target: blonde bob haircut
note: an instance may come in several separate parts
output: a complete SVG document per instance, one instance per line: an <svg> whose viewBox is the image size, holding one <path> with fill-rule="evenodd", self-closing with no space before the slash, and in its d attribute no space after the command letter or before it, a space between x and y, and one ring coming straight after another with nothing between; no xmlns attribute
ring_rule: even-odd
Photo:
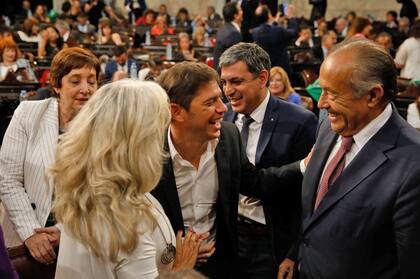
<svg viewBox="0 0 420 279"><path fill-rule="evenodd" d="M276 66L274 67L272 67L270 71L270 77L273 78L276 74L280 75L282 81L284 85L284 90L282 93L282 94L287 97L294 91L293 87L292 87L287 73L282 67Z"/></svg>
<svg viewBox="0 0 420 279"><path fill-rule="evenodd" d="M129 254L138 246L138 236L146 231L139 231L139 226L154 229L155 221L150 211L150 206L143 194L150 191L157 185L162 173L162 164L165 156L163 148L165 133L170 120L169 100L166 93L158 84L148 81L136 81L127 79L105 85L96 92L72 121L67 132L60 137L56 155L56 161L48 173L55 188L55 203L53 208L57 221L63 224L66 231L74 238L80 242L97 256L115 262L119 253L123 252Z"/></svg>

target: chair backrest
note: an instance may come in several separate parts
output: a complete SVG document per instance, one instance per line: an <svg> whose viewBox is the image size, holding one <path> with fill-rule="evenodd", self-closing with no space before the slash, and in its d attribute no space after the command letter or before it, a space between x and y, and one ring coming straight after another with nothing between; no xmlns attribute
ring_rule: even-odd
<svg viewBox="0 0 420 279"><path fill-rule="evenodd" d="M28 250L24 245L8 248L9 257L17 272L20 278L21 279L53 279L55 275L56 266L56 262L50 265L45 265L36 261L37 260L33 259Z"/></svg>

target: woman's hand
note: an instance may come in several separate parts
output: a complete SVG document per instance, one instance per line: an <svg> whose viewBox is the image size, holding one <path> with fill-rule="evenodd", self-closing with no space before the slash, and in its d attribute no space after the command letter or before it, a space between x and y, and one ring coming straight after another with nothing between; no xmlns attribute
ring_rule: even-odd
<svg viewBox="0 0 420 279"><path fill-rule="evenodd" d="M54 250L54 246L58 246L60 235L60 231L55 227L47 227L49 228L35 229L35 233L24 241L24 243L29 250L33 258L40 262L44 264L53 264L57 256Z"/></svg>
<svg viewBox="0 0 420 279"><path fill-rule="evenodd" d="M192 269L196 263L199 250L202 240L195 232L188 231L185 236L182 240L182 231L178 231L176 239L176 254L174 263L173 270L182 269Z"/></svg>

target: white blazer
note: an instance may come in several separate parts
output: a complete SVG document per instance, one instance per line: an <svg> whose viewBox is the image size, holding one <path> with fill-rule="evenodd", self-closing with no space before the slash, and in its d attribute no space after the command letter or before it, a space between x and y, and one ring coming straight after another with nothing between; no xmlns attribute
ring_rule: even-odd
<svg viewBox="0 0 420 279"><path fill-rule="evenodd" d="M26 101L21 103L15 111L13 117L5 134L0 151L0 195L2 203L0 207L0 221L4 232L4 236L7 247L19 245L34 233L35 228L44 227L51 209L53 186L46 183L45 174L46 168L54 162L55 154L58 138L58 104L55 97L40 101Z"/></svg>

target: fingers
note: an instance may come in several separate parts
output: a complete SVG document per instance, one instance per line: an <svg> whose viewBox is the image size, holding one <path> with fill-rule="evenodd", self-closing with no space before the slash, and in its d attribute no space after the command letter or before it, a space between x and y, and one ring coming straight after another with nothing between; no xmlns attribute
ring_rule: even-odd
<svg viewBox="0 0 420 279"><path fill-rule="evenodd" d="M54 262L56 258L56 254L50 242L49 243L48 235L44 233L39 234L38 232L30 237L24 242L33 257L38 261L45 264L50 264Z"/></svg>

